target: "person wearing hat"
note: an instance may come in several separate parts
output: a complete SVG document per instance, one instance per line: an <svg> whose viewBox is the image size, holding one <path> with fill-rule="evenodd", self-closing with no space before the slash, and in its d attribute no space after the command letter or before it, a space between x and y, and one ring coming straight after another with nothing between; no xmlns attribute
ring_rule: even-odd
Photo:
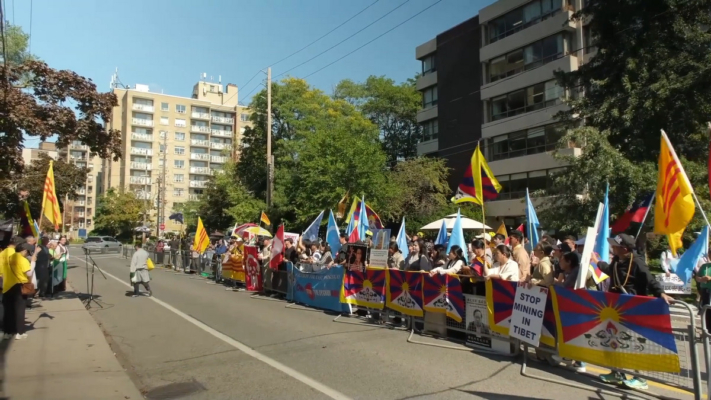
<svg viewBox="0 0 711 400"><path fill-rule="evenodd" d="M484 240L485 244L485 259L488 263L493 264L493 256L492 252L491 245L492 236L487 233L483 233L475 237L475 239L479 239ZM473 246L470 246L470 259L473 259L472 255L473 253Z"/></svg>
<svg viewBox="0 0 711 400"><path fill-rule="evenodd" d="M643 256L634 253L636 245L635 239L631 236L626 234L621 234L613 238L607 238L614 256L610 263L599 261L597 256L593 254L592 261L596 263L602 272L611 277L609 292L645 296L651 295L662 299L669 304L673 303L674 299L665 294L661 286L651 273ZM635 376L628 380L623 373L613 371L598 377L605 383L621 384L630 388L643 390L648 388L646 380Z"/></svg>

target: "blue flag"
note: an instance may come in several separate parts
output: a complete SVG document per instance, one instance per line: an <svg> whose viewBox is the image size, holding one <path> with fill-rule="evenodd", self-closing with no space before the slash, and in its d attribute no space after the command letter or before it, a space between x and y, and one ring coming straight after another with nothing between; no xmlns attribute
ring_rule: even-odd
<svg viewBox="0 0 711 400"><path fill-rule="evenodd" d="M676 273L680 280L686 285L691 281L692 274L700 259L700 258L708 253L709 226L704 226L701 233L689 249L684 252L679 259L676 269Z"/></svg>
<svg viewBox="0 0 711 400"><path fill-rule="evenodd" d="M529 192L527 187L526 194L526 216L528 227L528 235L532 248L535 248L539 241L539 235L538 228L540 224L536 213L530 198Z"/></svg>
<svg viewBox="0 0 711 400"><path fill-rule="evenodd" d="M609 201L609 184L608 182L606 189L604 201L604 209L602 215L601 221L597 235L594 250L598 255L600 260L609 263L610 261L609 252L610 254L610 248L608 240L610 229L609 222L610 218Z"/></svg>
<svg viewBox="0 0 711 400"><path fill-rule="evenodd" d="M435 245L440 245L447 246L448 242L447 230L446 223L446 219L442 219L442 225L440 229L437 237L435 241Z"/></svg>
<svg viewBox="0 0 711 400"><path fill-rule="evenodd" d="M350 237L351 233L355 230L356 226L355 224L356 224L355 218L351 218L346 228L345 234L346 232L347 237Z"/></svg>
<svg viewBox="0 0 711 400"><path fill-rule="evenodd" d="M331 248L331 252L334 257L334 259L341 247L339 230L334 217L332 210L330 212L327 229L326 237L326 241Z"/></svg>
<svg viewBox="0 0 711 400"><path fill-rule="evenodd" d="M308 241L313 242L317 240L320 226L323 216L323 209L321 212L307 229L303 233L303 238Z"/></svg>
<svg viewBox="0 0 711 400"><path fill-rule="evenodd" d="M178 212L176 213L174 213L169 216L169 220L174 220L179 223L182 224L184 223L183 214L184 213Z"/></svg>
<svg viewBox="0 0 711 400"><path fill-rule="evenodd" d="M468 263L468 249L465 240L463 230L461 225L461 221L460 210L458 209L457 215L448 244L447 249L447 253L448 255L453 245L458 245L462 250L463 255L465 259Z"/></svg>
<svg viewBox="0 0 711 400"><path fill-rule="evenodd" d="M404 257L407 258L409 254L408 241L407 235L406 233L405 218L403 217L401 226L396 239L397 244L399 249Z"/></svg>
<svg viewBox="0 0 711 400"><path fill-rule="evenodd" d="M365 206L364 195L361 200L359 220L358 221L358 231L361 242L366 239L366 233L369 229L369 222L367 217L366 204Z"/></svg>

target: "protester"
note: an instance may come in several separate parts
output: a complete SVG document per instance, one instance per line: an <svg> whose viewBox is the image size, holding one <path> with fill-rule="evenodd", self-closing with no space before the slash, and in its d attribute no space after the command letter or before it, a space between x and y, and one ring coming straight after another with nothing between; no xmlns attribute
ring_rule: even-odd
<svg viewBox="0 0 711 400"><path fill-rule="evenodd" d="M130 268L130 279L134 288L133 297L138 297L140 293L139 288L139 284L142 284L144 288L148 291L148 297L152 296L152 291L149 284L150 276L147 265L149 258L148 252L144 250L140 242L135 244L135 251L132 257Z"/></svg>
<svg viewBox="0 0 711 400"><path fill-rule="evenodd" d="M492 260L493 254L491 249L492 245L492 239L491 235L487 233L484 233L477 236L476 235L476 239L481 239L485 241L486 248L485 249L485 257L487 261L492 262ZM501 242L505 241L502 238Z"/></svg>
<svg viewBox="0 0 711 400"><path fill-rule="evenodd" d="M177 262L178 252L181 246L179 239L175 236L170 240L169 244L170 248L171 264L176 267Z"/></svg>
<svg viewBox="0 0 711 400"><path fill-rule="evenodd" d="M284 260L291 262L295 265L299 261L298 258L299 258L296 247L294 246L292 238L286 238L284 242L284 248L285 246L284 255Z"/></svg>
<svg viewBox="0 0 711 400"><path fill-rule="evenodd" d="M517 263L519 270L518 278L522 281L526 281L531 273L531 265L530 258L523 245L523 234L519 231L513 231L509 236L512 252L513 261Z"/></svg>
<svg viewBox="0 0 711 400"><path fill-rule="evenodd" d="M25 332L25 319L26 303L23 298L22 289L22 285L30 282L32 274L30 261L26 257L29 251L32 246L27 243L21 243L15 247L15 251L9 258L6 268L4 268L3 285L3 339L7 340L14 336L16 340L26 339L27 335Z"/></svg>
<svg viewBox="0 0 711 400"><path fill-rule="evenodd" d="M0 252L0 278L2 278L7 270L9 263L10 258L16 251L16 246L17 246L25 242L25 240L19 236L15 236L11 238L11 239L7 247Z"/></svg>
<svg viewBox="0 0 711 400"><path fill-rule="evenodd" d="M333 257L330 245L328 243L324 243L321 247L321 251L322 255L319 260L318 262L322 267L329 268L334 262L334 257Z"/></svg>
<svg viewBox="0 0 711 400"><path fill-rule="evenodd" d="M494 250L494 258L496 262L491 269L487 265L484 268L486 279L500 279L510 281L518 282L520 277L519 275L520 271L519 265L512 259L512 252L510 248L502 243Z"/></svg>
<svg viewBox="0 0 711 400"><path fill-rule="evenodd" d="M36 258L35 271L37 282L38 296L44 300L51 289L50 261L53 260L48 248L49 240L48 236L44 236L40 239L40 243L36 250L37 256Z"/></svg>
<svg viewBox="0 0 711 400"><path fill-rule="evenodd" d="M29 246L28 251L27 257L29 260L34 253L36 246L37 241L36 237L32 235L29 235L25 237L25 243Z"/></svg>
<svg viewBox="0 0 711 400"><path fill-rule="evenodd" d="M502 244L505 244L506 238L503 234L497 234L493 237L492 242L493 240L493 247L495 248ZM493 253L492 255L492 260L493 258Z"/></svg>
<svg viewBox="0 0 711 400"><path fill-rule="evenodd" d="M344 233L340 233L339 239L341 246L336 259L336 263L345 267L348 258L349 248L349 244L347 241L347 235Z"/></svg>
<svg viewBox="0 0 711 400"><path fill-rule="evenodd" d="M421 239L417 241L412 243L409 249L410 253L405 261L405 267L407 271L428 271L431 269L431 265L426 253L426 243Z"/></svg>
<svg viewBox="0 0 711 400"><path fill-rule="evenodd" d="M538 244L534 250L534 254L538 260L530 279L530 284L548 287L554 283L554 270L550 259L553 249L546 241Z"/></svg>
<svg viewBox="0 0 711 400"><path fill-rule="evenodd" d="M405 260L396 242L390 242L388 250L388 254L387 267L391 269L405 270Z"/></svg>
<svg viewBox="0 0 711 400"><path fill-rule="evenodd" d="M578 257L572 252L567 252L561 258L560 263L563 273L555 279L555 285L564 287L570 289L575 289L576 282L581 268ZM586 363L572 360L561 359L560 357L553 356L553 359L558 362L564 362L578 373L586 373ZM591 277L591 273L587 267L585 270L589 277Z"/></svg>
<svg viewBox="0 0 711 400"><path fill-rule="evenodd" d="M55 249L55 256L56 262L53 268L59 268L61 271L54 273L59 275L60 280L58 284L54 288L54 293L61 292L66 290L66 282L68 266L67 264L69 256L68 250L67 237L65 236L61 236L57 245Z"/></svg>
<svg viewBox="0 0 711 400"><path fill-rule="evenodd" d="M448 261L448 255L447 257L446 247L442 245L434 245L429 252L429 257L430 264L433 268L442 267L446 265Z"/></svg>
<svg viewBox="0 0 711 400"><path fill-rule="evenodd" d="M165 245L163 241L164 240L159 240L157 244L155 249L156 255L156 263L159 264L163 264L164 262L164 251Z"/></svg>
<svg viewBox="0 0 711 400"><path fill-rule="evenodd" d="M437 274L443 275L448 274L459 274L462 269L462 267L466 265L466 261L464 257L463 251L461 247L457 245L453 245L450 249L448 256L448 260L445 266L436 267L429 272L429 276L433 276Z"/></svg>

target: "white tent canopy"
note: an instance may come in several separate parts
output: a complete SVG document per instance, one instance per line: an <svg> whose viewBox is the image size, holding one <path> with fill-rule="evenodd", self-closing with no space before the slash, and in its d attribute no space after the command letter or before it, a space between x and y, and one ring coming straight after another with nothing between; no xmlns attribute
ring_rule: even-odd
<svg viewBox="0 0 711 400"><path fill-rule="evenodd" d="M452 229L456 220L457 213L446 216L445 218L434 221L419 229L422 230L439 230L442 225L442 221L445 220L447 229L450 230ZM478 221L468 218L467 218L462 215L461 218L461 225L463 230L470 230L493 229L490 227L485 225Z"/></svg>

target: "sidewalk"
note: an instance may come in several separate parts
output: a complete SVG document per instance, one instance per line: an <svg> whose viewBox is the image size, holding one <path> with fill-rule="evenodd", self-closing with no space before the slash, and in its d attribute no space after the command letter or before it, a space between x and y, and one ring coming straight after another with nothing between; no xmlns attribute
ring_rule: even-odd
<svg viewBox="0 0 711 400"><path fill-rule="evenodd" d="M72 289L68 287L68 292L62 293L59 298L40 302L40 307L27 310L26 322L30 324L27 340L8 340L0 342L0 357L2 382L1 399L18 400L68 399L137 400L143 397L115 357L101 330Z"/></svg>

